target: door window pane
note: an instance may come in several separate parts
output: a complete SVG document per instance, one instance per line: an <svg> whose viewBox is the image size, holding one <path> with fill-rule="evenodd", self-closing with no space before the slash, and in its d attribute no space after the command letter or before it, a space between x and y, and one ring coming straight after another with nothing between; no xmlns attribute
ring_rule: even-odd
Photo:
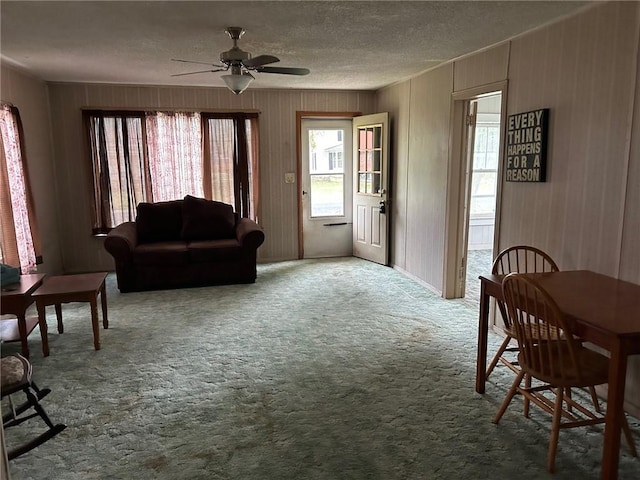
<svg viewBox="0 0 640 480"><path fill-rule="evenodd" d="M358 193L365 194L379 195L381 193L382 177L381 164L382 146L382 125L372 125L374 126L359 127L359 133L358 137L359 141L358 147L359 163L359 170Z"/></svg>
<svg viewBox="0 0 640 480"><path fill-rule="evenodd" d="M311 129L308 134L310 163L309 167L310 179L310 207L311 217L338 216L343 216L345 211L344 198L344 158L345 154L343 141L344 133L342 129ZM367 161L360 155L360 163Z"/></svg>
<svg viewBox="0 0 640 480"><path fill-rule="evenodd" d="M311 185L310 191L311 201L311 217L334 216L340 216L344 215L344 175L310 175Z"/></svg>

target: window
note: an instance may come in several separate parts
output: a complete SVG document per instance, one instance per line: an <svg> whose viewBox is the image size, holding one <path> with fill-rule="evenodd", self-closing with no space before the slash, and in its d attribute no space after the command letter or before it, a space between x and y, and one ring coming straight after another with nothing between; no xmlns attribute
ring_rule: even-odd
<svg viewBox="0 0 640 480"><path fill-rule="evenodd" d="M343 170L343 151L329 151L329 170L333 171L334 170Z"/></svg>
<svg viewBox="0 0 640 480"><path fill-rule="evenodd" d="M3 263L18 267L19 266L23 274L34 272L37 264L43 262L40 253L40 244L28 175L23 132L19 113L16 107L3 103L0 107L0 208L0 259Z"/></svg>
<svg viewBox="0 0 640 480"><path fill-rule="evenodd" d="M499 145L499 124L479 123L476 127L472 181L470 215L474 217L493 217L495 214L495 194L497 186L497 176Z"/></svg>
<svg viewBox="0 0 640 480"><path fill-rule="evenodd" d="M147 198L152 198L147 172L146 157L143 140L144 118L143 114L95 112L87 118L92 159L94 191L93 234L107 233L110 228L121 223L134 220L136 205Z"/></svg>
<svg viewBox="0 0 640 480"><path fill-rule="evenodd" d="M244 216L257 220L258 204L258 149L259 141L258 118L257 114L227 114L203 113L204 137L203 163L204 171L204 177L203 181L205 197L234 205L235 211L240 213Z"/></svg>
<svg viewBox="0 0 640 480"><path fill-rule="evenodd" d="M93 234L104 234L117 225L135 219L137 203L180 199L188 194L232 204L240 215L257 220L257 198L258 114L231 113L217 114L212 113L85 111L85 122L88 129L94 188Z"/></svg>
<svg viewBox="0 0 640 480"><path fill-rule="evenodd" d="M311 217L343 216L345 211L344 187L345 175L343 164L344 146L342 129L310 129L308 133L310 166L309 164L310 186L310 197Z"/></svg>

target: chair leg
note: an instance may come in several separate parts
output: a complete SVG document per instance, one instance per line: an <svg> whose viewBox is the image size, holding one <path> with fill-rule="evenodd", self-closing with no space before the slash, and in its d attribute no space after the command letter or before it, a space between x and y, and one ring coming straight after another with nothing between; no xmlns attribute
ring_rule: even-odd
<svg viewBox="0 0 640 480"><path fill-rule="evenodd" d="M5 427L16 425L29 418L32 418L36 414L28 416L21 419L17 419L20 415L32 407L32 404L30 400L27 400L7 413L3 415L2 420ZM41 400L47 395L52 391L47 388L41 390L36 387L34 383L31 383L37 399ZM11 402L11 397L9 397L9 401Z"/></svg>
<svg viewBox="0 0 640 480"><path fill-rule="evenodd" d="M500 358L503 354L510 342L512 338L510 336L506 336L492 360L486 372L485 378L488 378L497 364Z"/></svg>
<svg viewBox="0 0 640 480"><path fill-rule="evenodd" d="M629 447L630 452L633 457L637 457L638 455L635 444L628 422L625 414L623 413L623 417L622 428L627 442Z"/></svg>
<svg viewBox="0 0 640 480"><path fill-rule="evenodd" d="M524 403L523 414L525 418L529 418L530 402L529 398L526 396L524 396ZM532 381L531 376L527 374L526 373L524 377L525 381L525 388L529 389L530 387L531 389Z"/></svg>
<svg viewBox="0 0 640 480"><path fill-rule="evenodd" d="M559 436L561 418L563 409L563 402L564 388L556 388L556 400L553 413L553 418L548 453L547 468L550 473L554 473L555 467L555 460Z"/></svg>
<svg viewBox="0 0 640 480"><path fill-rule="evenodd" d="M594 386L590 386L589 389L594 407L594 408L596 412L601 414L603 413L600 406L598 397Z"/></svg>
<svg viewBox="0 0 640 480"><path fill-rule="evenodd" d="M570 387L567 387L565 390L565 394L568 399L571 400L572 398L572 392ZM572 412L573 406L572 408L572 403L568 402L567 405L567 410L570 414Z"/></svg>
<svg viewBox="0 0 640 480"><path fill-rule="evenodd" d="M25 393L26 393L27 397L35 410L42 419L47 425L49 428L53 428L54 425L41 405L38 400L38 399L30 389L27 389Z"/></svg>
<svg viewBox="0 0 640 480"><path fill-rule="evenodd" d="M517 376L509 390L500 408L492 421L493 423L498 424L500 420L504 414L508 406L515 395L520 384L525 374L522 370Z"/></svg>

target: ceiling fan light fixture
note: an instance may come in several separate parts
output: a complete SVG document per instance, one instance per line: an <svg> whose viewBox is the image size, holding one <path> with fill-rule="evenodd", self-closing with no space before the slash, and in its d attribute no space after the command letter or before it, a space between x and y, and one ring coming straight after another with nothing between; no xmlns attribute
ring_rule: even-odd
<svg viewBox="0 0 640 480"><path fill-rule="evenodd" d="M254 79L252 75L247 72L242 74L234 73L228 75L224 75L221 77L224 81L228 88L236 95L241 94L249 85Z"/></svg>

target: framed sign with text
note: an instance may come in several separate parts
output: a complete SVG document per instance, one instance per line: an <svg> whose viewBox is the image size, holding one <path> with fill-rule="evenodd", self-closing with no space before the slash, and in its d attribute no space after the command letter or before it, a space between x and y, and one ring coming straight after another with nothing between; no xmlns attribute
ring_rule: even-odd
<svg viewBox="0 0 640 480"><path fill-rule="evenodd" d="M532 111L510 115L507 122L506 147L506 165L505 172L507 182L546 182L546 155L549 109L540 109Z"/></svg>

